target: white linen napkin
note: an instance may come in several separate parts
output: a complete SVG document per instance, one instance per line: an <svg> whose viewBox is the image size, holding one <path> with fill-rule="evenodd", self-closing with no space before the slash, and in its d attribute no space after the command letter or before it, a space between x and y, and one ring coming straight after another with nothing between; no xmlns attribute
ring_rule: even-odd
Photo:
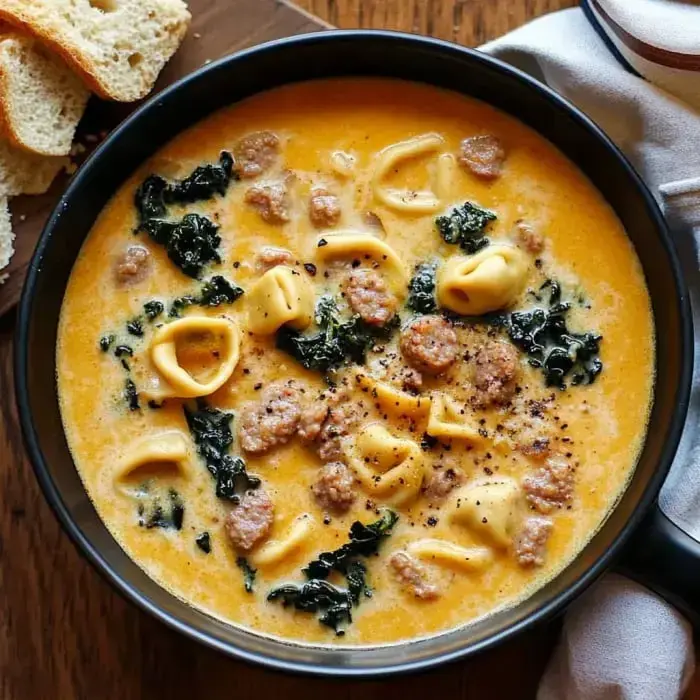
<svg viewBox="0 0 700 700"><path fill-rule="evenodd" d="M682 256L691 293L696 328L700 328L700 268L696 251L700 235L700 4L674 0L584 0L582 8L562 11L541 18L480 48L541 80L573 102L604 129L638 169L663 208L679 248L693 252ZM620 576L608 575L571 607L564 620L562 636L540 684L537 700L672 700L680 697L693 672L695 661L691 626L673 607L643 587ZM696 355L692 407L678 454L658 500L664 513L688 534L700 540L700 435L697 429L700 400L700 346L696 329Z"/></svg>

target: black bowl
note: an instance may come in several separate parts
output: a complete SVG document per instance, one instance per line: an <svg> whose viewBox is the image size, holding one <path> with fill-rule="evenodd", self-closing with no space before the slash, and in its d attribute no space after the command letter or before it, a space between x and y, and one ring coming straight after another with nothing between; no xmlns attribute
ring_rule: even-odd
<svg viewBox="0 0 700 700"><path fill-rule="evenodd" d="M520 72L482 54L440 41L386 32L330 32L273 42L211 63L153 98L111 134L74 177L45 228L31 264L20 308L16 350L16 379L19 410L27 446L43 491L69 535L100 572L124 595L165 623L189 636L229 654L275 668L330 675L371 676L425 668L487 649L561 610L603 572L654 501L675 453L687 407L691 369L691 325L688 298L665 224L656 205L640 178L610 140L585 116L553 92ZM122 183L140 164L179 132L216 110L258 92L289 82L348 75L385 76L427 83L476 97L518 118L554 143L593 181L621 219L639 255L651 295L657 331L656 393L646 442L630 485L601 529L575 560L558 576L526 601L462 628L424 640L390 646L355 649L314 648L285 643L224 624L178 600L150 579L120 548L100 520L85 492L66 444L58 406L55 376L55 347L60 306L73 263L99 212Z"/></svg>

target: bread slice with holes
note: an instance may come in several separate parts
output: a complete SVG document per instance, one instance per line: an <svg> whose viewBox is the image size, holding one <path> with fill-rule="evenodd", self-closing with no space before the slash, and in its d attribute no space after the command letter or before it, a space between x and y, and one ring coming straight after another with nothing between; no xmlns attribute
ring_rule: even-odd
<svg viewBox="0 0 700 700"><path fill-rule="evenodd" d="M103 98L121 101L131 101L141 98L150 92L160 71L180 45L189 25L190 17L186 4L180 0L0 0L0 18L39 39L64 59L89 88Z"/></svg>
<svg viewBox="0 0 700 700"><path fill-rule="evenodd" d="M82 116L90 93L81 81L61 59L49 53L36 38L11 31L0 32L0 126L5 136L15 145L33 153L50 156L64 156L69 154L76 127Z"/></svg>
<svg viewBox="0 0 700 700"><path fill-rule="evenodd" d="M12 229L10 212L8 206L8 199L4 197L0 199L0 283L5 280L2 271L9 263L14 252L13 242L15 237Z"/></svg>
<svg viewBox="0 0 700 700"><path fill-rule="evenodd" d="M6 139L0 137L0 198L4 198L24 194L42 194L47 191L59 171L63 169L69 165L69 159L62 157L49 157L30 153L13 145Z"/></svg>

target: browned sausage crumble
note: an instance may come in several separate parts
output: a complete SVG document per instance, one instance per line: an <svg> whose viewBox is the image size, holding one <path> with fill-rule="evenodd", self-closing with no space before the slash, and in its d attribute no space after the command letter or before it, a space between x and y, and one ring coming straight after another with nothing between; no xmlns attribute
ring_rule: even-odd
<svg viewBox="0 0 700 700"><path fill-rule="evenodd" d="M254 207L265 222L273 224L281 224L289 221L290 218L287 185L285 181L279 181L266 184L259 184L251 186L246 192L244 198L246 203Z"/></svg>
<svg viewBox="0 0 700 700"><path fill-rule="evenodd" d="M459 348L457 336L450 323L441 316L423 316L412 320L401 332L400 347L403 355L408 364L417 369L429 374L439 374L447 370L457 359Z"/></svg>
<svg viewBox="0 0 700 700"><path fill-rule="evenodd" d="M541 513L548 514L555 508L561 508L572 499L574 490L574 468L561 457L551 457L546 460L544 465L538 469L532 474L524 478L522 484L528 501L532 507Z"/></svg>
<svg viewBox="0 0 700 700"><path fill-rule="evenodd" d="M276 383L269 386L264 392L259 402L250 403L243 407L240 413L239 432L240 447L247 452L259 454L267 451L276 446L286 443L296 432L299 424L301 413L299 402L300 395L298 390L293 386L286 384L282 385Z"/></svg>
<svg viewBox="0 0 700 700"><path fill-rule="evenodd" d="M300 418L298 431L300 436L309 442L314 443L319 457L325 462L344 461L343 439L349 435L351 429L356 425L358 418L358 408L351 402L347 402L347 396L340 391L327 397L322 398L305 408Z"/></svg>
<svg viewBox="0 0 700 700"><path fill-rule="evenodd" d="M455 488L461 485L465 479L464 473L459 470L451 468L437 470L433 473L427 483L423 488L424 493L430 504L436 504L442 502L450 493Z"/></svg>
<svg viewBox="0 0 700 700"><path fill-rule="evenodd" d="M227 516L224 525L227 534L233 545L241 550L248 551L269 534L274 518L274 505L264 489L260 488L253 491L246 492L238 504L234 506Z"/></svg>
<svg viewBox="0 0 700 700"><path fill-rule="evenodd" d="M321 188L315 188L311 194L309 202L309 216L312 223L316 228L328 228L336 225L340 219L341 215L340 199L335 195L331 194L328 190Z"/></svg>
<svg viewBox="0 0 700 700"><path fill-rule="evenodd" d="M398 304L396 297L388 291L384 280L376 270L362 268L351 271L347 279L344 290L349 305L353 312L359 315L368 325L383 326L394 318Z"/></svg>
<svg viewBox="0 0 700 700"><path fill-rule="evenodd" d="M512 344L500 341L490 340L478 349L475 358L473 379L477 394L477 402L482 405L497 404L506 404L511 400L516 391L516 384L519 373L519 357L516 349Z"/></svg>
<svg viewBox="0 0 700 700"><path fill-rule="evenodd" d="M120 285L126 285L139 282L146 278L150 271L151 267L151 257L149 251L145 247L138 245L131 245L115 260L114 272L116 280Z"/></svg>
<svg viewBox="0 0 700 700"><path fill-rule="evenodd" d="M540 566L544 565L546 544L553 529L553 523L549 518L534 516L526 519L519 534L514 543L514 551L517 562L523 567Z"/></svg>
<svg viewBox="0 0 700 700"><path fill-rule="evenodd" d="M278 155L280 143L278 137L273 133L266 130L249 134L238 141L234 148L235 167L238 174L241 178L251 178L259 176L270 168L275 162Z"/></svg>
<svg viewBox="0 0 700 700"><path fill-rule="evenodd" d="M319 477L312 487L312 491L319 504L326 510L341 512L347 511L356 499L354 480L351 472L346 465L340 462L331 462L323 466L319 472Z"/></svg>
<svg viewBox="0 0 700 700"><path fill-rule="evenodd" d="M520 246L530 253L535 254L541 253L545 245L545 241L544 237L540 231L536 229L533 225L521 220L516 222L515 231L516 240Z"/></svg>
<svg viewBox="0 0 700 700"><path fill-rule="evenodd" d="M460 165L478 177L485 179L495 179L501 175L506 153L499 139L492 135L481 135L463 139L461 143L458 158Z"/></svg>
<svg viewBox="0 0 700 700"><path fill-rule="evenodd" d="M272 246L265 246L257 253L255 261L256 269L261 272L265 272L279 265L293 265L295 261L293 254L289 250Z"/></svg>
<svg viewBox="0 0 700 700"><path fill-rule="evenodd" d="M429 582L427 577L427 573L424 567L406 552L399 551L394 553L389 559L389 563L395 573L398 580L417 598L424 600L433 600L439 597L440 592L437 586Z"/></svg>

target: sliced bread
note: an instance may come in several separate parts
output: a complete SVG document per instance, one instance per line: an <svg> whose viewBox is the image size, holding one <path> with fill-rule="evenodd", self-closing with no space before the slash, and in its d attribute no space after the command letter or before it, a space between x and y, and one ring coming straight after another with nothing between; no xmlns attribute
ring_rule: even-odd
<svg viewBox="0 0 700 700"><path fill-rule="evenodd" d="M0 198L0 271L2 271L10 262L14 249L13 245L14 237L11 224L11 218L7 198ZM3 274L0 272L0 281L3 281Z"/></svg>
<svg viewBox="0 0 700 700"><path fill-rule="evenodd" d="M61 59L49 53L37 39L11 31L0 33L0 123L5 136L15 145L37 154L52 156L65 156L69 154L76 127L84 111L90 93L81 81Z"/></svg>
<svg viewBox="0 0 700 700"><path fill-rule="evenodd" d="M10 197L22 194L42 194L47 191L59 171L69 165L69 159L62 157L50 157L33 154L10 144L6 139L0 138L0 198Z"/></svg>
<svg viewBox="0 0 700 700"><path fill-rule="evenodd" d="M132 101L143 97L151 90L160 71L179 46L186 32L190 19L186 4L179 0L0 0L0 18L38 38L62 57L93 91L103 98L121 101Z"/></svg>

